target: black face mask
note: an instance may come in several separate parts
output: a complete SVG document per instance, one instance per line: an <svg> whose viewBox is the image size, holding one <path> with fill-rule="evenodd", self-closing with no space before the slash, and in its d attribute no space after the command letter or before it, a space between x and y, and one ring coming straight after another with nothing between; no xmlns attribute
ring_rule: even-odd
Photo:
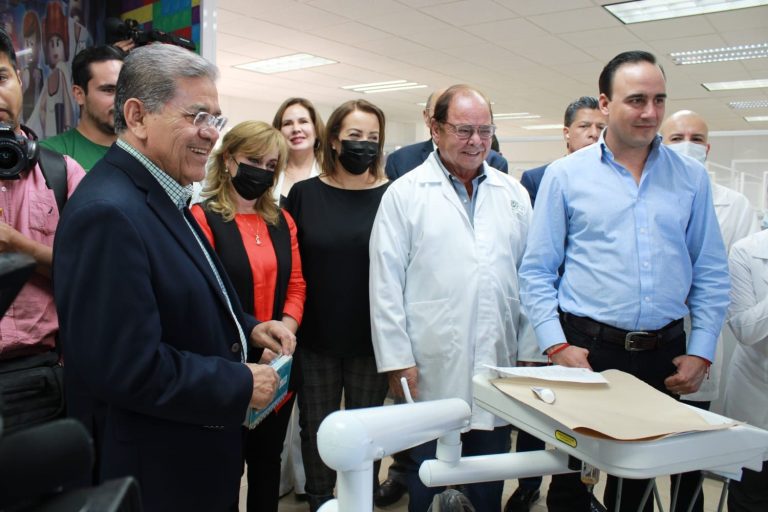
<svg viewBox="0 0 768 512"><path fill-rule="evenodd" d="M249 165L243 163L239 163L237 173L232 179L232 184L236 192L242 197L247 200L253 200L258 198L266 192L274 183L274 172Z"/></svg>
<svg viewBox="0 0 768 512"><path fill-rule="evenodd" d="M344 169L353 174L358 175L365 173L378 155L378 142L370 141L341 140L341 152L338 158Z"/></svg>

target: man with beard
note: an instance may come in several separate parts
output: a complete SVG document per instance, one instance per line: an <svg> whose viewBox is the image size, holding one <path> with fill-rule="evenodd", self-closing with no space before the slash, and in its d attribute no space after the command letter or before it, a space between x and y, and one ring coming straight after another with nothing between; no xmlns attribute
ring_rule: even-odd
<svg viewBox="0 0 768 512"><path fill-rule="evenodd" d="M90 170L105 154L117 137L114 130L114 102L117 79L123 64L123 52L111 46L97 46L87 48L76 55L72 63L73 96L80 106L80 119L76 127L56 136L47 139L41 143L44 147L71 157L81 164L86 171Z"/></svg>

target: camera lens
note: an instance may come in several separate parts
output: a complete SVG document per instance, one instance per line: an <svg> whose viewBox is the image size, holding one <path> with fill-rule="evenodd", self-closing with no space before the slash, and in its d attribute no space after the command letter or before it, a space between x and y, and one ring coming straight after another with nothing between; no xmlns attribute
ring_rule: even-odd
<svg viewBox="0 0 768 512"><path fill-rule="evenodd" d="M0 140L0 179L7 179L16 178L19 174L23 167L25 158L21 152L21 148L15 142Z"/></svg>

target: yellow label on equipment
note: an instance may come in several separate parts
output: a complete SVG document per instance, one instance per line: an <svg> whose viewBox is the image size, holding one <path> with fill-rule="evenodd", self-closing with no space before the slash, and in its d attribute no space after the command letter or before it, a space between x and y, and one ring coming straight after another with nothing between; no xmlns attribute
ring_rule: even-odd
<svg viewBox="0 0 768 512"><path fill-rule="evenodd" d="M557 430L555 432L555 438L561 442L575 449L577 445L576 439L569 435L561 431Z"/></svg>

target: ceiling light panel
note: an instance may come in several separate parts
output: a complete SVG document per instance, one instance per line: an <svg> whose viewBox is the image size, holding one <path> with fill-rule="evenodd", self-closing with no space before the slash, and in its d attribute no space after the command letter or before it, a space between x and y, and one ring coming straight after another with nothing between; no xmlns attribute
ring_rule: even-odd
<svg viewBox="0 0 768 512"><path fill-rule="evenodd" d="M427 85L410 82L401 79L392 81L363 84L350 85L341 87L342 89L369 94L417 89L426 88Z"/></svg>
<svg viewBox="0 0 768 512"><path fill-rule="evenodd" d="M768 79L758 79L754 80L733 81L725 82L718 82L702 83L703 87L710 91L735 90L740 89L763 88L768 87Z"/></svg>
<svg viewBox="0 0 768 512"><path fill-rule="evenodd" d="M629 24L697 15L727 11L758 6L768 5L768 0L640 0L606 5L602 6L625 24Z"/></svg>
<svg viewBox="0 0 768 512"><path fill-rule="evenodd" d="M336 61L304 53L299 53L280 57L257 61L234 66L235 68L248 70L266 74L271 74L308 68L337 63Z"/></svg>
<svg viewBox="0 0 768 512"><path fill-rule="evenodd" d="M747 116L743 118L748 122L768 122L768 116Z"/></svg>
<svg viewBox="0 0 768 512"><path fill-rule="evenodd" d="M757 100L735 101L729 102L729 107L733 109L743 109L764 108L768 108L768 99L764 100Z"/></svg>
<svg viewBox="0 0 768 512"><path fill-rule="evenodd" d="M673 61L676 65L684 65L744 60L768 57L768 43L760 43L756 44L731 47L669 53Z"/></svg>

